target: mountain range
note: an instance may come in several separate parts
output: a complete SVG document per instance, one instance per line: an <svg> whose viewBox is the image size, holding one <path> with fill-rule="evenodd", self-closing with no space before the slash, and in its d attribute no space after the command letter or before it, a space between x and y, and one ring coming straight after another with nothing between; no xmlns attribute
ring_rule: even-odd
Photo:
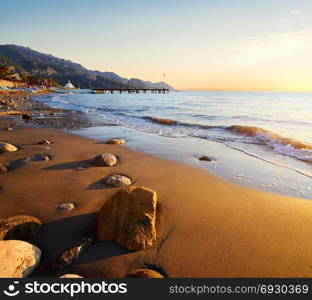
<svg viewBox="0 0 312 300"><path fill-rule="evenodd" d="M50 78L55 82L63 86L70 80L76 87L85 88L164 88L173 90L172 87L163 81L154 83L135 78L128 79L124 78L113 72L106 72L89 70L81 65L73 62L36 51L29 48L10 44L3 45L0 45L0 66L10 66L20 77L31 76L36 76L39 78Z"/></svg>

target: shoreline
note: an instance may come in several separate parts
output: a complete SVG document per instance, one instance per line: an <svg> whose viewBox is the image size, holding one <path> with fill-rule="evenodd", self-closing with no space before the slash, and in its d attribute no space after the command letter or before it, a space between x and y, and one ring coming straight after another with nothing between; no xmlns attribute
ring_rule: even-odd
<svg viewBox="0 0 312 300"><path fill-rule="evenodd" d="M54 277L69 273L76 273L85 277L123 277L133 269L152 266L159 269L169 277L311 277L312 244L308 241L312 233L312 203L307 200L273 194L225 182L202 170L135 151L121 145L108 145L98 140L85 138L55 129L23 128L15 125L13 131L0 130L0 139L19 147L18 151L0 154L0 163L4 164L36 154L48 154L52 159L46 162L29 162L0 176L0 206L1 218L21 214L27 214L41 218L45 224L39 232L30 242L40 248L43 254L40 264L30 277ZM57 256L82 237L94 236L96 213L104 202L121 188L108 188L99 182L104 177L112 173L125 174L134 179L136 186L145 186L153 189L157 192L159 205L157 228L158 239L156 245L148 250L131 252L110 241L96 242L73 264L60 271L51 270L50 266L55 260ZM75 168L85 165L88 160L103 152L109 152L117 155L119 162L117 166L105 168L93 167L80 171ZM61 212L55 208L63 202L73 202L78 206L71 211ZM53 145L38 145L37 141L54 139ZM10 124L13 120L0 118L0 128Z"/></svg>
<svg viewBox="0 0 312 300"><path fill-rule="evenodd" d="M167 121L171 122L174 118L168 119L153 118L147 125L156 124L155 129L143 128L139 125L124 122L113 114L107 113L102 114L105 109L105 105L100 110L87 109L86 115L90 121L90 126L73 129L70 131L81 136L100 140L109 139L112 135L128 140L126 146L134 150L200 168L224 180L240 185L288 196L304 198L312 200L312 195L310 183L311 177L309 166L305 163L288 156L284 156L270 150L266 153L266 147L256 148L250 151L241 149L226 142L189 135L173 137L170 133L173 129L171 125L167 125ZM40 96L36 99L53 107L75 109L83 113L83 102L89 99L85 93L65 93L62 97L52 95ZM206 156L212 158L211 162L199 161L200 156ZM107 100L112 101L111 96L97 98L102 101ZM109 111L113 103L107 103ZM121 116L124 108L121 106ZM158 122L166 124L160 124L157 130ZM94 96L90 96L91 103Z"/></svg>

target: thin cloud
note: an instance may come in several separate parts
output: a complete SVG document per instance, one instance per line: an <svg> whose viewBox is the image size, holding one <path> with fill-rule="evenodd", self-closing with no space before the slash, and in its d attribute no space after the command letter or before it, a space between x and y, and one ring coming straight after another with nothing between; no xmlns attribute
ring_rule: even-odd
<svg viewBox="0 0 312 300"><path fill-rule="evenodd" d="M224 63L231 64L239 66L247 66L271 61L290 54L294 52L303 47L306 41L306 31L297 31L295 32L277 33L264 36L253 37L242 39L240 39L241 46L233 48L225 53L225 58L218 62Z"/></svg>

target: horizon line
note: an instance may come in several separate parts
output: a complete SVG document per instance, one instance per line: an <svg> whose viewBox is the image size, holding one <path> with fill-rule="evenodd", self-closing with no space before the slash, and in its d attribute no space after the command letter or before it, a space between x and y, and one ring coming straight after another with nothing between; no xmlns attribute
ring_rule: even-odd
<svg viewBox="0 0 312 300"><path fill-rule="evenodd" d="M215 89L203 88L176 88L173 90L178 91L224 91L235 92L233 91L240 92L300 92L305 93L303 92L310 93L312 92L312 88L311 90L306 90L288 89L233 89L223 88L225 89L219 88Z"/></svg>

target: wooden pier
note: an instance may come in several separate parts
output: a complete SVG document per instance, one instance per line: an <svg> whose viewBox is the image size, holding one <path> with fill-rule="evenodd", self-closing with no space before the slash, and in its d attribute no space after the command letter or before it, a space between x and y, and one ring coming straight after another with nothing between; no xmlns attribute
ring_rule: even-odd
<svg viewBox="0 0 312 300"><path fill-rule="evenodd" d="M169 93L169 89L162 88L160 89L156 88L148 89L128 88L93 88L92 90L91 88L91 93L96 94L100 94L109 93L113 94L115 92L122 94L123 92L128 93L138 93L142 92L145 93L149 92L154 93Z"/></svg>

